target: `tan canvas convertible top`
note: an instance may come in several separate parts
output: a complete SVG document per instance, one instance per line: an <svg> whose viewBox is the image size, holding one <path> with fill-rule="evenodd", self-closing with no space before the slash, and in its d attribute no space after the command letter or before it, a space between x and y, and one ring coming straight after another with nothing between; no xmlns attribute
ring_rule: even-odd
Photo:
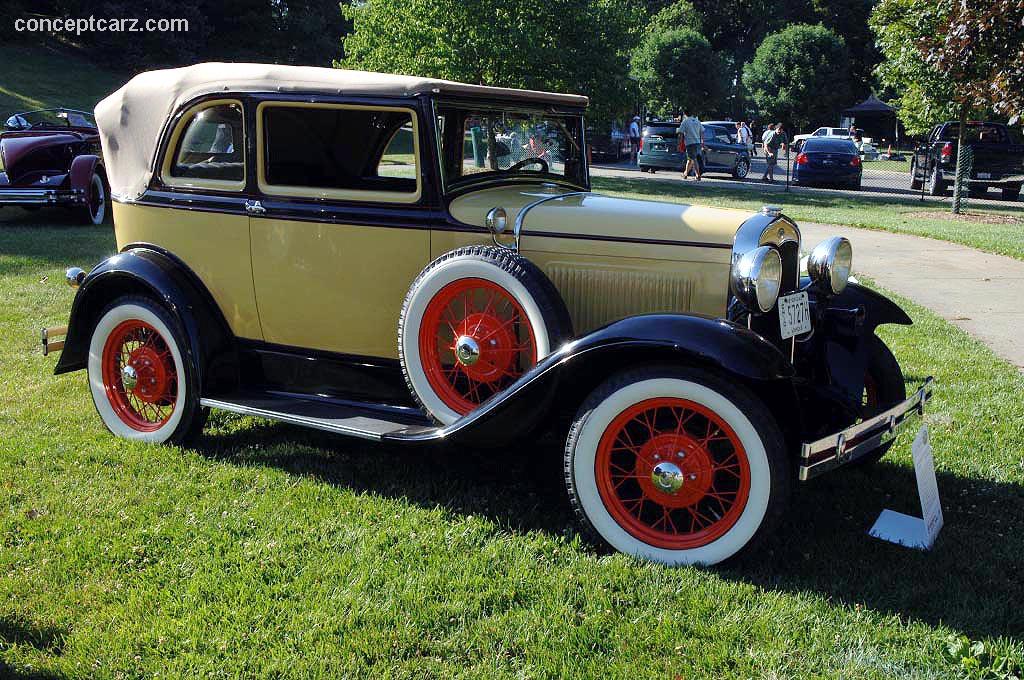
<svg viewBox="0 0 1024 680"><path fill-rule="evenodd" d="M95 113L100 132L107 174L112 194L123 200L133 200L144 192L152 176L155 152L164 123L180 106L196 97L221 92L265 92L399 96L431 92L435 93L489 97L496 99L580 107L588 105L588 98L584 96L481 86L427 78L327 68L238 63L204 63L182 68L145 72L135 77L96 106Z"/></svg>

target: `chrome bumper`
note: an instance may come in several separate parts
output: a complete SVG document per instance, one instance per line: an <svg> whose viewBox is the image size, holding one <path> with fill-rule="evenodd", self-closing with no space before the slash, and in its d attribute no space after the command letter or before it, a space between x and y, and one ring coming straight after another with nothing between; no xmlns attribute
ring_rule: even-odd
<svg viewBox="0 0 1024 680"><path fill-rule="evenodd" d="M923 416L924 405L932 396L933 377L928 377L914 394L901 403L869 419L815 441L803 443L801 453L801 464L799 468L799 480L804 481L820 475L842 465L856 460L896 437L903 429Z"/></svg>
<svg viewBox="0 0 1024 680"><path fill-rule="evenodd" d="M83 203L87 200L84 191L76 189L41 189L28 188L14 189L0 188L0 205L39 206L75 204Z"/></svg>

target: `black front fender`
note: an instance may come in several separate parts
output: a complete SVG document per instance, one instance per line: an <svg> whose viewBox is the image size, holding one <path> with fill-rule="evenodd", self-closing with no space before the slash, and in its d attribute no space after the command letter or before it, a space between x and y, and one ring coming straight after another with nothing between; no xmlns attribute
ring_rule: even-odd
<svg viewBox="0 0 1024 680"><path fill-rule="evenodd" d="M210 295L196 275L177 259L167 253L152 247L140 246L130 248L101 262L84 279L75 297L68 323L65 345L53 373L58 374L87 368L92 331L104 309L119 296L135 294L146 296L165 307L179 323L179 329L187 340L183 356L194 368L200 384L205 390L215 382L219 388L237 380L237 355L233 336L223 316Z"/></svg>
<svg viewBox="0 0 1024 680"><path fill-rule="evenodd" d="M850 282L840 294L829 301L832 306L853 308L859 306L864 308L865 316L863 326L865 333L872 333L877 326L885 324L912 325L912 320L901 307L885 296L871 289L856 283Z"/></svg>
<svg viewBox="0 0 1024 680"><path fill-rule="evenodd" d="M710 369L753 386L756 391L778 393L788 405L794 398L790 379L793 375L792 365L779 349L756 333L728 321L700 316L677 314L653 314L632 317L610 324L563 346L540 362L513 385L458 421L444 428L393 437L404 440L436 439L477 446L503 443L512 433L527 434L553 418L574 413L588 393L613 374L628 368L653 364L694 366Z"/></svg>

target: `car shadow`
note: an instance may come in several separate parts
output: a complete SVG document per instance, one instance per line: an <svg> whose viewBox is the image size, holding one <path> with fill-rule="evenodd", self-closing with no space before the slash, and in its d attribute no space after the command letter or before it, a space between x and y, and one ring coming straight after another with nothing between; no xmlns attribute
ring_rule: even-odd
<svg viewBox="0 0 1024 680"><path fill-rule="evenodd" d="M31 647L52 656L59 656L63 651L63 642L67 631L54 628L38 626L18 617L0 617L0 649L7 646L22 646ZM0 678L9 678L13 680L55 680L65 676L54 672L38 670L24 671L13 668L0 659Z"/></svg>
<svg viewBox="0 0 1024 680"><path fill-rule="evenodd" d="M868 536L867 531L883 507L920 516L914 469L882 462L870 469L848 468L795 487L792 504L781 526L758 552L715 572L762 589L796 595L815 593L833 603L857 609L866 608L898 619L950 627L972 638L1024 635L1024 617L1019 616L1019 603L1024 600L1024 580L1020 572L1024 543L1019 521L1024 515L1024 487L942 473L938 477L946 524L933 551L923 552L889 544ZM442 448L422 449L355 441L286 425L261 422L230 434L207 434L198 443L198 451L206 456L243 465L268 466L362 493L401 499L425 508L442 507L454 513L487 517L503 529L515 533L537 531L559 536L575 536L576 527L563 485L561 442L552 437L520 446L484 451L455 451Z"/></svg>

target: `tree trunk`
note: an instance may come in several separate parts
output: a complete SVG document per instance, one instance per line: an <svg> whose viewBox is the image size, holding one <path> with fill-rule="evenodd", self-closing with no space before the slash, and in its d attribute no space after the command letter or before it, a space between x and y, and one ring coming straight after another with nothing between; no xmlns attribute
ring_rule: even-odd
<svg viewBox="0 0 1024 680"><path fill-rule="evenodd" d="M962 207L962 197L969 172L966 161L965 134L968 110L966 105L961 105L957 146L957 157L952 206L952 213L957 215L961 213Z"/></svg>

